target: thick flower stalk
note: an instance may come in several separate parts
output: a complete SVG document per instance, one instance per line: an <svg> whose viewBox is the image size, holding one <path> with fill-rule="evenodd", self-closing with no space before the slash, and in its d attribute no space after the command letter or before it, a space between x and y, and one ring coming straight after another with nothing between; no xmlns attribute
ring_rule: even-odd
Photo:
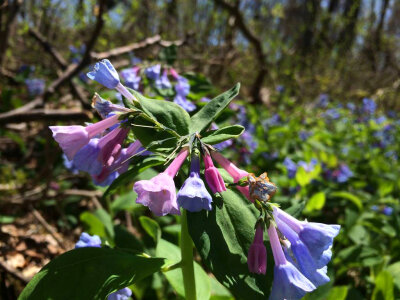
<svg viewBox="0 0 400 300"><path fill-rule="evenodd" d="M194 151L192 155L191 160L190 176L185 181L178 193L177 198L179 206L189 211L194 212L200 211L203 209L211 211L212 207L212 198L205 186L203 181L200 177L200 161L199 154Z"/></svg>
<svg viewBox="0 0 400 300"><path fill-rule="evenodd" d="M142 180L135 183L133 189L138 195L136 202L137 203L147 206L156 216L163 216L167 214L173 214L180 215L180 212L177 200L175 184L173 178L177 173L181 166L188 156L189 150L188 148L184 148L165 171L161 173L149 180Z"/></svg>

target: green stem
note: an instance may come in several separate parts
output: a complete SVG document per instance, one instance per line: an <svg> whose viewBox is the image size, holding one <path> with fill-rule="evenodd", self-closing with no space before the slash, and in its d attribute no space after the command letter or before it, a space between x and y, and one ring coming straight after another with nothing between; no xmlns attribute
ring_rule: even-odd
<svg viewBox="0 0 400 300"><path fill-rule="evenodd" d="M182 267L182 272L184 284L185 294L185 300L196 300L196 290L194 273L193 252L192 240L189 234L188 230L187 219L187 215L186 210L183 209L181 219L181 245Z"/></svg>

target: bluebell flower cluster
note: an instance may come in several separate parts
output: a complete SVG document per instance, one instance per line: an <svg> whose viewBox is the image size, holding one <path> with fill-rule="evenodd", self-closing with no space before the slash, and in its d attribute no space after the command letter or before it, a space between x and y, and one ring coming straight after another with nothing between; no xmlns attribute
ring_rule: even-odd
<svg viewBox="0 0 400 300"><path fill-rule="evenodd" d="M363 112L368 114L371 115L375 113L376 109L376 104L374 100L369 98L364 98L362 101L363 104L362 107Z"/></svg>
<svg viewBox="0 0 400 300"><path fill-rule="evenodd" d="M374 205L370 207L372 208L371 209L376 212L379 212L387 216L391 216L393 213L393 208L389 206L383 205L385 206L380 206Z"/></svg>
<svg viewBox="0 0 400 300"><path fill-rule="evenodd" d="M126 86L130 88L135 90L139 90L140 83L141 81L141 77L139 74L139 68L135 67L132 68L122 69L120 73L122 78L124 79Z"/></svg>
<svg viewBox="0 0 400 300"><path fill-rule="evenodd" d="M45 81L42 79L35 78L25 79L25 83L27 87L29 95L31 96L35 96L40 95L44 92L45 86Z"/></svg>
<svg viewBox="0 0 400 300"><path fill-rule="evenodd" d="M318 106L322 108L326 108L328 106L329 102L329 95L324 93L322 94L320 94L318 100Z"/></svg>
<svg viewBox="0 0 400 300"><path fill-rule="evenodd" d="M313 158L310 162L300 161L296 164L293 160L288 157L286 157L283 163L288 173L288 177L293 179L296 175L297 171L299 167L303 168L307 173L309 173L313 171L315 167L318 163L317 159Z"/></svg>

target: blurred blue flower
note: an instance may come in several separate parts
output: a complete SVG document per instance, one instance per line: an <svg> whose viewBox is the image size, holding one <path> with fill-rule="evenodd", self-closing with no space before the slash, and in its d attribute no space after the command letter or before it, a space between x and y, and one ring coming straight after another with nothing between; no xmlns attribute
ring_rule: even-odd
<svg viewBox="0 0 400 300"><path fill-rule="evenodd" d="M387 216L388 216L392 215L393 211L393 208L388 206L385 206L382 211L382 213L386 215Z"/></svg>
<svg viewBox="0 0 400 300"><path fill-rule="evenodd" d="M186 99L185 97L180 95L181 94L177 94L174 99L173 102L179 105L184 109L189 112L193 111L196 109L196 105Z"/></svg>
<svg viewBox="0 0 400 300"><path fill-rule="evenodd" d="M335 179L338 183L343 183L347 181L348 181L349 178L353 176L353 172L350 169L347 164L342 163L341 165L340 163L339 169L333 172L332 174Z"/></svg>
<svg viewBox="0 0 400 300"><path fill-rule="evenodd" d="M139 69L134 67L133 68L129 68L121 70L121 76L125 81L126 86L135 90L139 90L139 86L141 81L141 78L138 71L139 71Z"/></svg>
<svg viewBox="0 0 400 300"><path fill-rule="evenodd" d="M127 287L125 288L120 290L109 295L107 299L108 300L128 300L132 294L132 291L128 288Z"/></svg>
<svg viewBox="0 0 400 300"><path fill-rule="evenodd" d="M230 139L214 145L212 146L221 151L222 150L231 146L233 143L232 139Z"/></svg>
<svg viewBox="0 0 400 300"><path fill-rule="evenodd" d="M75 248L94 247L100 248L101 246L101 240L99 236L95 235L92 236L85 232L83 232L80 237L78 242L75 244Z"/></svg>
<svg viewBox="0 0 400 300"><path fill-rule="evenodd" d="M145 69L145 73L148 78L154 80L155 80L160 76L161 72L161 65L159 64L152 66Z"/></svg>
<svg viewBox="0 0 400 300"><path fill-rule="evenodd" d="M324 116L329 118L335 120L339 119L341 115L340 114L337 110L338 109L331 108L333 109L329 109L323 114Z"/></svg>
<svg viewBox="0 0 400 300"><path fill-rule="evenodd" d="M31 96L35 96L39 95L43 93L45 88L45 81L41 79L33 78L31 79L26 79L25 82L26 85L29 93Z"/></svg>
<svg viewBox="0 0 400 300"><path fill-rule="evenodd" d="M329 95L324 93L319 95L318 104L319 107L326 108L328 106L329 102Z"/></svg>
<svg viewBox="0 0 400 300"><path fill-rule="evenodd" d="M206 102L207 103L211 101L211 99L207 97L202 97L200 100L200 102Z"/></svg>
<svg viewBox="0 0 400 300"><path fill-rule="evenodd" d="M375 122L378 124L382 124L383 123L387 120L385 116L381 116L377 118L375 118Z"/></svg>
<svg viewBox="0 0 400 300"><path fill-rule="evenodd" d="M303 168L306 172L311 172L313 171L315 167L318 163L317 159L314 158L308 163L304 161L300 161L298 162L298 166Z"/></svg>
<svg viewBox="0 0 400 300"><path fill-rule="evenodd" d="M390 150L391 151L387 151L384 155L385 157L390 158L397 161L398 160L398 156L396 151Z"/></svg>
<svg viewBox="0 0 400 300"><path fill-rule="evenodd" d="M308 139L312 134L311 132L305 130L302 130L299 132L299 136L302 141L304 141Z"/></svg>
<svg viewBox="0 0 400 300"><path fill-rule="evenodd" d="M376 109L376 104L374 100L369 98L365 98L362 100L363 104L363 111L366 113L371 115L374 114L374 113Z"/></svg>
<svg viewBox="0 0 400 300"><path fill-rule="evenodd" d="M249 131L245 131L240 137L245 143L246 144L248 149L250 153L255 153L253 152L257 149L258 143L254 138L254 137Z"/></svg>
<svg viewBox="0 0 400 300"><path fill-rule="evenodd" d="M79 173L79 171L74 164L73 160L70 161L64 153L63 153L62 157L63 159L63 163L66 169L69 170L72 174L76 174L75 175Z"/></svg>
<svg viewBox="0 0 400 300"><path fill-rule="evenodd" d="M279 85L276 87L276 91L279 93L283 93L285 90L285 86L281 85Z"/></svg>
<svg viewBox="0 0 400 300"><path fill-rule="evenodd" d="M281 124L281 119L279 115L278 114L274 114L273 116L263 121L262 120L262 125L267 128L273 126L277 126Z"/></svg>
<svg viewBox="0 0 400 300"><path fill-rule="evenodd" d="M185 78L181 76L178 76L177 81L177 82L175 85L175 89L176 93L182 97L186 97L189 93L190 92L190 88L189 81Z"/></svg>
<svg viewBox="0 0 400 300"><path fill-rule="evenodd" d="M168 78L167 70L164 70L163 75L159 77L155 80L155 84L156 88L161 89L168 89L172 87L172 85Z"/></svg>
<svg viewBox="0 0 400 300"><path fill-rule="evenodd" d="M101 163L98 159L100 148L98 147L98 143L99 139L94 138L89 141L89 143L80 149L75 155L73 159L73 163L78 170L86 172L92 175L99 175L103 168Z"/></svg>
<svg viewBox="0 0 400 300"><path fill-rule="evenodd" d="M93 182L95 185L103 187L111 185L114 180L119 177L119 173L116 171L108 175L108 176L105 180L100 182L100 181L97 180L95 175L92 175Z"/></svg>
<svg viewBox="0 0 400 300"><path fill-rule="evenodd" d="M350 103L346 103L348 104L346 105L348 109L352 112L354 112L356 108L355 104L351 102Z"/></svg>
<svg viewBox="0 0 400 300"><path fill-rule="evenodd" d="M286 157L283 163L286 168L286 169L288 173L288 177L290 178L294 178L296 174L297 170L297 166L290 158Z"/></svg>

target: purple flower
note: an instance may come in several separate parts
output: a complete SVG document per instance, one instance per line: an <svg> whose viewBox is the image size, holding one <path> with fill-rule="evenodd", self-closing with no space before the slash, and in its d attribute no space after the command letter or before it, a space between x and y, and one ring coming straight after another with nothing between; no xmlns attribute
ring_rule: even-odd
<svg viewBox="0 0 400 300"><path fill-rule="evenodd" d="M333 172L332 175L336 180L338 183L342 183L347 182L349 178L353 176L353 173L347 165L343 163L344 164L340 164L339 169Z"/></svg>
<svg viewBox="0 0 400 300"><path fill-rule="evenodd" d="M165 69L162 76L158 77L155 81L155 84L156 88L161 89L168 89L172 87L172 85L168 78L168 73L166 69Z"/></svg>
<svg viewBox="0 0 400 300"><path fill-rule="evenodd" d="M113 130L99 140L98 144L99 150L98 158L102 165L107 166L107 167L111 166L118 157L122 149L122 144L127 136L129 129L120 127Z"/></svg>
<svg viewBox="0 0 400 300"><path fill-rule="evenodd" d="M319 107L326 108L328 106L329 102L329 95L324 93L319 95L318 104Z"/></svg>
<svg viewBox="0 0 400 300"><path fill-rule="evenodd" d="M303 130L299 132L299 136L302 141L304 141L308 139L312 134L312 133L308 131Z"/></svg>
<svg viewBox="0 0 400 300"><path fill-rule="evenodd" d="M105 187L111 185L113 181L119 177L119 173L115 171L116 172L108 173L110 172L104 173L105 168L103 166L103 171L98 175L92 175L93 183L98 186Z"/></svg>
<svg viewBox="0 0 400 300"><path fill-rule="evenodd" d="M227 140L222 142L221 142L217 144L213 145L216 149L220 150L220 151L231 146L233 143L233 141L231 140Z"/></svg>
<svg viewBox="0 0 400 300"><path fill-rule="evenodd" d="M311 256L313 259L317 268L319 269L327 265L331 258L331 249L334 237L338 235L340 229L340 225L330 225L304 221L302 222L296 219L279 208L274 208L274 216L277 221L285 224L299 236L299 238L309 251Z"/></svg>
<svg viewBox="0 0 400 300"><path fill-rule="evenodd" d="M285 90L285 86L281 85L279 85L276 87L276 91L279 93L283 93Z"/></svg>
<svg viewBox="0 0 400 300"><path fill-rule="evenodd" d="M241 139L243 139L246 144L247 144L249 153L254 153L258 146L258 142L256 141L251 133L248 132L250 131L246 131L241 135Z"/></svg>
<svg viewBox="0 0 400 300"><path fill-rule="evenodd" d="M125 112L123 111L128 111L126 108L120 105L114 104L111 102L102 98L101 96L96 93L95 94L92 100L92 107L94 107L101 117L104 119L110 116L110 114L116 111Z"/></svg>
<svg viewBox="0 0 400 300"><path fill-rule="evenodd" d="M202 97L200 100L200 102L204 102L207 103L211 101L211 99L207 97Z"/></svg>
<svg viewBox="0 0 400 300"><path fill-rule="evenodd" d="M354 112L356 108L355 104L351 102L350 103L346 103L348 104L346 105L348 109L352 112Z"/></svg>
<svg viewBox="0 0 400 300"><path fill-rule="evenodd" d="M127 287L125 288L120 290L109 295L107 299L108 300L128 300L131 295L132 295L132 291L128 288Z"/></svg>
<svg viewBox="0 0 400 300"><path fill-rule="evenodd" d="M102 170L102 165L98 159L99 152L100 150L98 146L99 139L94 138L89 141L89 143L80 149L75 155L73 159L73 163L78 170L87 172L92 175L99 175Z"/></svg>
<svg viewBox="0 0 400 300"><path fill-rule="evenodd" d="M286 157L283 163L286 168L287 172L288 172L288 176L290 179L295 177L297 171L297 167L296 163L292 162L294 161L287 157Z"/></svg>
<svg viewBox="0 0 400 300"><path fill-rule="evenodd" d="M277 126L281 124L281 119L279 115L278 114L274 114L273 116L263 121L262 123L264 127L269 128L267 127Z"/></svg>
<svg viewBox="0 0 400 300"><path fill-rule="evenodd" d="M159 64L152 66L145 69L145 73L148 78L152 80L155 80L160 76L161 72L161 65Z"/></svg>
<svg viewBox="0 0 400 300"><path fill-rule="evenodd" d="M212 198L205 186L203 181L200 177L200 159L198 155L194 154L192 155L190 175L185 181L178 193L177 199L179 206L189 211L193 212L197 212L203 209L211 211L212 207L211 205L212 201Z"/></svg>
<svg viewBox="0 0 400 300"><path fill-rule="evenodd" d="M113 66L109 60L105 59L96 63L94 66L92 71L87 73L87 76L92 80L94 80L106 87L110 89L115 89L120 82L120 81L118 73Z"/></svg>
<svg viewBox="0 0 400 300"><path fill-rule="evenodd" d="M189 101L183 96L182 96L179 94L177 94L174 99L173 102L179 105L184 109L189 112L190 112L196 109L196 105Z"/></svg>
<svg viewBox="0 0 400 300"><path fill-rule="evenodd" d="M45 81L41 79L34 78L32 79L26 79L25 82L26 85L29 93L31 96L35 96L39 95L43 93L45 88Z"/></svg>
<svg viewBox="0 0 400 300"><path fill-rule="evenodd" d="M364 112L371 115L374 114L374 113L376 109L376 104L374 100L369 98L365 98L361 101L363 101L363 106L362 108Z"/></svg>
<svg viewBox="0 0 400 300"><path fill-rule="evenodd" d="M125 81L126 86L135 90L138 90L141 79L140 75L138 75L138 72L139 68L135 67L131 68L129 68L121 70L121 75L122 77Z"/></svg>
<svg viewBox="0 0 400 300"><path fill-rule="evenodd" d="M324 114L324 116L334 120L336 120L340 118L340 114L336 109L332 108L333 109L328 109Z"/></svg>
<svg viewBox="0 0 400 300"><path fill-rule="evenodd" d="M156 216L163 216L169 213L179 215L180 211L178 205L176 195L176 190L173 178L176 174L185 160L188 154L188 149L184 148L165 171L161 173L149 180L142 180L135 183L133 189L138 195L136 202L137 203L147 206Z"/></svg>
<svg viewBox="0 0 400 300"><path fill-rule="evenodd" d="M75 154L84 146L89 143L90 139L94 137L98 134L103 132L103 131L119 122L118 117L120 116L116 115L85 127L77 125L67 126L52 126L48 127L52 130L53 138L57 141L69 160L72 160Z"/></svg>
<svg viewBox="0 0 400 300"><path fill-rule="evenodd" d="M308 280L291 262L286 259L282 249L278 235L274 226L271 224L268 230L268 233L275 263L274 272L274 279L271 292L269 299L271 300L284 299L290 299L294 300L300 299L307 293L312 291L316 288L313 283Z"/></svg>
<svg viewBox="0 0 400 300"><path fill-rule="evenodd" d="M286 253L286 258L293 261L292 263L299 269L304 276L305 276L317 287L326 283L330 280L326 274L325 270L320 270L317 266L314 260L305 244L301 241L298 235L287 225L278 219L276 219L279 231L289 240L290 244L290 251L294 257L294 261L288 250Z"/></svg>
<svg viewBox="0 0 400 300"><path fill-rule="evenodd" d="M301 167L308 173L313 171L318 162L314 157L309 163L303 162L305 161L300 161L298 162L298 166Z"/></svg>
<svg viewBox="0 0 400 300"><path fill-rule="evenodd" d="M207 154L205 154L203 158L204 158L205 170L204 174L206 179L207 184L214 194L226 191L226 187L221 175L220 174L218 170L214 165L211 156Z"/></svg>
<svg viewBox="0 0 400 300"><path fill-rule="evenodd" d="M78 242L76 243L75 248L93 247L97 247L100 248L101 246L101 240L99 236L95 235L92 236L85 232L83 232L80 237Z"/></svg>
<svg viewBox="0 0 400 300"><path fill-rule="evenodd" d="M181 76L178 76L176 85L175 86L176 93L182 97L186 97L189 93L190 92L190 88L189 81L185 78Z"/></svg>
<svg viewBox="0 0 400 300"><path fill-rule="evenodd" d="M385 116L381 116L377 118L375 118L375 122L378 124L380 124L384 123L387 119Z"/></svg>
<svg viewBox="0 0 400 300"><path fill-rule="evenodd" d="M393 211L393 208L388 206L385 206L382 211L382 213L386 215L387 216L388 216L392 215Z"/></svg>
<svg viewBox="0 0 400 300"><path fill-rule="evenodd" d="M78 174L79 172L79 171L74 164L73 160L69 160L65 154L63 153L62 157L63 159L63 163L66 169L68 170L73 174Z"/></svg>
<svg viewBox="0 0 400 300"><path fill-rule="evenodd" d="M254 240L252 244L249 249L247 262L248 266L250 272L260 274L265 274L266 272L267 259L265 246L263 242L263 227L261 224L257 224Z"/></svg>

